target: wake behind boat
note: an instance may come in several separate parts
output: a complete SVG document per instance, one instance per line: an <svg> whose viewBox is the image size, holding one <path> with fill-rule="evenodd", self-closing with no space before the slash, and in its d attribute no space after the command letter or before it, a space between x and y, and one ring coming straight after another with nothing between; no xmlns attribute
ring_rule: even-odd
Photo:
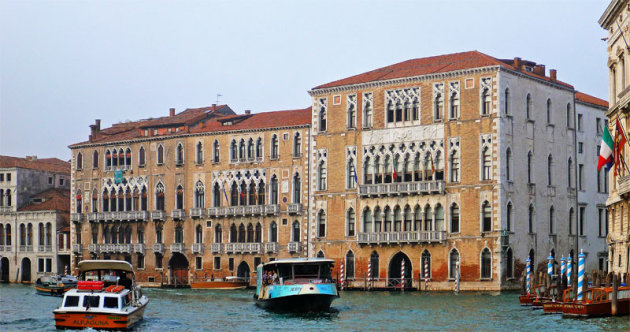
<svg viewBox="0 0 630 332"><path fill-rule="evenodd" d="M303 312L328 310L333 300L339 297L336 286L331 279L330 274L334 261L330 259L317 258L305 259L290 259L278 260L259 265L257 269L257 287L254 297L258 306L269 310Z"/></svg>
<svg viewBox="0 0 630 332"><path fill-rule="evenodd" d="M135 284L132 265L125 261L111 260L87 260L79 262L78 267L80 274L77 288L66 292L61 306L53 311L57 328L127 329L143 319L144 310L148 302L148 298L142 294L141 288ZM132 279L127 278L126 274L131 274Z"/></svg>

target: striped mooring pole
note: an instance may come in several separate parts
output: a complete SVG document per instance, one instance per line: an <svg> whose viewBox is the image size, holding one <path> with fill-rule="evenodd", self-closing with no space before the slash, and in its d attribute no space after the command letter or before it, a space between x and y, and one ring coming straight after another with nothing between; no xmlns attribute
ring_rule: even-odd
<svg viewBox="0 0 630 332"><path fill-rule="evenodd" d="M565 259L563 255L561 258L561 272L560 279L562 282L562 277L565 275L566 271Z"/></svg>
<svg viewBox="0 0 630 332"><path fill-rule="evenodd" d="M344 269L344 264L342 260L340 267L340 286L343 291L345 281L344 274L345 276Z"/></svg>
<svg viewBox="0 0 630 332"><path fill-rule="evenodd" d="M425 259L424 270L425 288L427 291L429 287L429 268L428 259Z"/></svg>
<svg viewBox="0 0 630 332"><path fill-rule="evenodd" d="M548 267L547 272L550 277L553 275L553 263L554 257L553 257L550 252L550 256L548 258Z"/></svg>
<svg viewBox="0 0 630 332"><path fill-rule="evenodd" d="M403 258L401 261L401 290L404 291L405 285L405 261Z"/></svg>
<svg viewBox="0 0 630 332"><path fill-rule="evenodd" d="M567 258L567 269L566 273L567 277L567 285L571 285L572 269L572 258L570 254ZM572 293L574 293L574 290L572 290Z"/></svg>
<svg viewBox="0 0 630 332"><path fill-rule="evenodd" d="M368 262L367 272L368 276L367 275L368 281L368 288L372 287L371 286L372 277L371 268L371 261Z"/></svg>
<svg viewBox="0 0 630 332"><path fill-rule="evenodd" d="M529 295L531 292L530 282L531 274L531 262L529 256L526 260L526 286L527 294Z"/></svg>
<svg viewBox="0 0 630 332"><path fill-rule="evenodd" d="M455 292L458 293L460 289L460 263L458 259L456 262L456 263L455 288Z"/></svg>
<svg viewBox="0 0 630 332"><path fill-rule="evenodd" d="M583 287L585 268L585 254L583 254L583 250L582 249L580 253L578 256L578 285L577 300L583 300L583 293L584 287Z"/></svg>

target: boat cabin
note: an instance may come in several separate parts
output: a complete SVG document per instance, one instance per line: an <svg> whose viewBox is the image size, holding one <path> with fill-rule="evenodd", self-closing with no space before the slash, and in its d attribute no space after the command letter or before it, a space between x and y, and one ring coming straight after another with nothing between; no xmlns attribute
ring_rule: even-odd
<svg viewBox="0 0 630 332"><path fill-rule="evenodd" d="M78 289L67 292L61 308L65 310L83 310L98 309L99 311L106 312L119 313L123 308L128 306L131 299L129 290L125 289L115 293L113 292L101 292L95 293L91 291L84 291Z"/></svg>
<svg viewBox="0 0 630 332"><path fill-rule="evenodd" d="M274 261L259 265L258 270L260 274L258 278L264 285L271 284L282 284L280 285L295 284L312 283L316 284L321 283L328 283L332 282L331 271L334 265L334 261L329 259L290 259L286 260Z"/></svg>

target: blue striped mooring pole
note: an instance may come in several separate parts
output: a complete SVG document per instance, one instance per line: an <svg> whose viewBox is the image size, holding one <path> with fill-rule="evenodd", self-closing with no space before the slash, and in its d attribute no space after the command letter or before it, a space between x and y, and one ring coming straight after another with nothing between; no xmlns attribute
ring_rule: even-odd
<svg viewBox="0 0 630 332"><path fill-rule="evenodd" d="M549 276L551 277L553 274L553 263L554 257L553 257L550 252L550 256L548 258L548 269L547 271Z"/></svg>
<svg viewBox="0 0 630 332"><path fill-rule="evenodd" d="M526 286L527 294L529 294L531 293L530 282L531 266L531 262L529 256L526 260Z"/></svg>
<svg viewBox="0 0 630 332"><path fill-rule="evenodd" d="M570 254L567 258L567 272L566 270L567 278L567 284L570 285L571 285L572 267L572 258ZM571 291L574 292L574 290Z"/></svg>
<svg viewBox="0 0 630 332"><path fill-rule="evenodd" d="M561 258L561 274L560 276L562 282L562 277L565 275L566 271L565 259L563 255Z"/></svg>

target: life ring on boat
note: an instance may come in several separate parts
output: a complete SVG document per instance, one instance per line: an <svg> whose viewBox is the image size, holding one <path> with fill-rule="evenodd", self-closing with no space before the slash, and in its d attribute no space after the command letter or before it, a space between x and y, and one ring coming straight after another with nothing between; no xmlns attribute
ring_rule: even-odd
<svg viewBox="0 0 630 332"><path fill-rule="evenodd" d="M117 293L125 289L123 288L125 287L121 286L111 285L106 288L105 291L111 293Z"/></svg>

